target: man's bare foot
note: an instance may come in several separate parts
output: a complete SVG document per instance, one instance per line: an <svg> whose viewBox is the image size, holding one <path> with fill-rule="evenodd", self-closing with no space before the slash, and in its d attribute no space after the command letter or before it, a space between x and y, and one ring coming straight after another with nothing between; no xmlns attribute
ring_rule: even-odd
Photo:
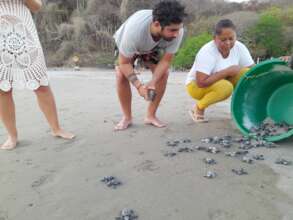
<svg viewBox="0 0 293 220"><path fill-rule="evenodd" d="M167 124L166 124L158 119L159 118L153 117L147 117L146 119L145 117L144 123L147 124L152 125L159 128L162 128L167 126Z"/></svg>
<svg viewBox="0 0 293 220"><path fill-rule="evenodd" d="M73 139L75 136L75 135L69 132L63 131L65 130L60 129L60 130L53 132L52 133L53 136L56 137L57 137L69 140Z"/></svg>
<svg viewBox="0 0 293 220"><path fill-rule="evenodd" d="M115 131L119 131L124 130L131 126L132 125L132 121L131 119L127 119L123 117L122 119L114 128Z"/></svg>
<svg viewBox="0 0 293 220"><path fill-rule="evenodd" d="M5 150L11 150L15 148L17 144L17 138L13 138L9 136L7 140L1 145L0 149Z"/></svg>

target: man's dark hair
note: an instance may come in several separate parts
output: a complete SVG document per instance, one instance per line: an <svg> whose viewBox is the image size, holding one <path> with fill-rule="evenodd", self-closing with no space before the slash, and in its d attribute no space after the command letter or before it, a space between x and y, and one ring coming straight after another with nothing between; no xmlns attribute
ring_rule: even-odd
<svg viewBox="0 0 293 220"><path fill-rule="evenodd" d="M235 32L236 28L236 27L231 20L227 19L223 19L219 21L216 25L214 31L214 35L219 35L221 34L223 29L228 28L230 28L234 30Z"/></svg>
<svg viewBox="0 0 293 220"><path fill-rule="evenodd" d="M155 7L153 9L153 21L158 21L162 27L169 26L167 25L174 24L181 24L187 15L185 12L185 7L182 5L177 1L162 1L155 5Z"/></svg>

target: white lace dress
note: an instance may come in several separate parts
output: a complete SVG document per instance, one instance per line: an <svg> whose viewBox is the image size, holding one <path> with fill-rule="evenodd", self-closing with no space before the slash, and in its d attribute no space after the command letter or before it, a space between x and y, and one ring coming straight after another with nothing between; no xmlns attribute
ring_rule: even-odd
<svg viewBox="0 0 293 220"><path fill-rule="evenodd" d="M20 89L29 88L27 89L35 90L41 86L48 86L48 80L46 72L47 71L43 52L35 25L30 12L22 0L0 0L0 89L3 91L8 91L12 89Z"/></svg>

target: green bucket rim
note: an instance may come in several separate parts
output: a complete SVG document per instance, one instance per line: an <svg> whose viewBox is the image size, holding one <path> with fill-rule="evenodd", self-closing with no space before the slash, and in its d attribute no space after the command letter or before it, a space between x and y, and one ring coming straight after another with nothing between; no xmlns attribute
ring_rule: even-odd
<svg viewBox="0 0 293 220"><path fill-rule="evenodd" d="M249 76L254 76L258 74L257 71L258 69L263 67L264 66L275 64L278 64L287 66L287 63L279 59L272 59L260 63L252 67L246 74L241 77L234 90L232 98L231 107L232 118L236 126L241 132L244 136L251 136L249 131L245 128L240 125L240 123L238 123L237 118L233 109L236 97L236 95L243 81ZM292 129L287 132L279 135L266 137L265 139L268 141L274 142L282 140L291 137L289 136L293 136L293 129Z"/></svg>

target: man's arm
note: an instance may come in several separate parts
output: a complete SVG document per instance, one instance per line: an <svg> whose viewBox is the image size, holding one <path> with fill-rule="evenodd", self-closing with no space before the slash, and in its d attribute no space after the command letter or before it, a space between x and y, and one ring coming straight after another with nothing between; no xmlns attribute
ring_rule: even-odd
<svg viewBox="0 0 293 220"><path fill-rule="evenodd" d="M207 87L220 80L229 77L237 75L240 72L241 68L240 66L236 65L232 66L231 66L214 74L210 75L197 71L196 76L196 82L198 86L198 87L202 88Z"/></svg>
<svg viewBox="0 0 293 220"><path fill-rule="evenodd" d="M147 99L147 91L134 72L134 70L132 62L132 58L130 58L123 56L120 52L119 54L118 60L119 64L119 68L122 73L131 83L138 91L140 95L146 99Z"/></svg>
<svg viewBox="0 0 293 220"><path fill-rule="evenodd" d="M25 0L26 7L27 6L32 12L36 12L40 10L42 6L42 1L40 0Z"/></svg>
<svg viewBox="0 0 293 220"><path fill-rule="evenodd" d="M155 87L156 83L160 80L163 75L166 74L171 64L173 56L173 54L169 53L165 53L155 69L153 75L152 80L147 84L147 88L150 89L155 89Z"/></svg>

